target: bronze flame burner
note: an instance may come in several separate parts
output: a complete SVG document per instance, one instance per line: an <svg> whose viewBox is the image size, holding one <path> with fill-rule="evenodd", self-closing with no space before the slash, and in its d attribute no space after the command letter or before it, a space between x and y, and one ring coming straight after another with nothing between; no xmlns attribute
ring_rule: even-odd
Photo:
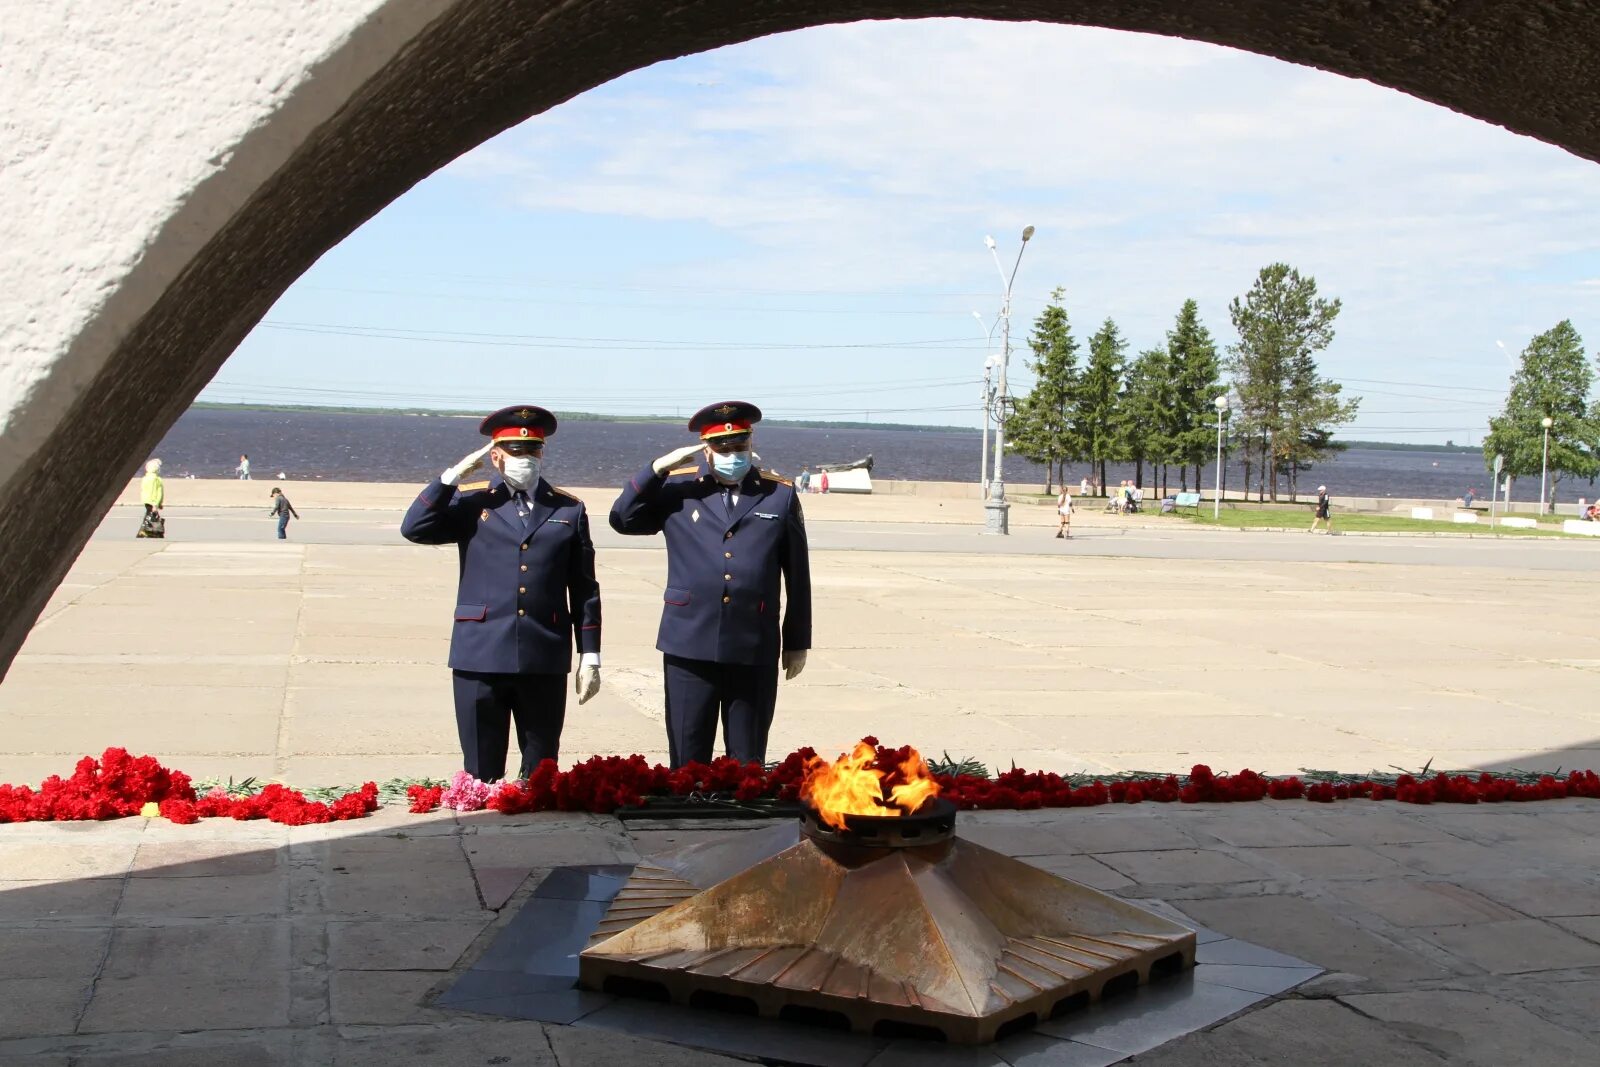
<svg viewBox="0 0 1600 1067"><path fill-rule="evenodd" d="M908 817L848 816L846 831L835 830L808 811L799 820L687 847L639 863L580 956L580 984L586 988L894 1037L919 1037L968 1044L989 1042L1065 1013L1109 992L1194 966L1194 932L1120 900L957 837L953 804L936 798Z"/></svg>

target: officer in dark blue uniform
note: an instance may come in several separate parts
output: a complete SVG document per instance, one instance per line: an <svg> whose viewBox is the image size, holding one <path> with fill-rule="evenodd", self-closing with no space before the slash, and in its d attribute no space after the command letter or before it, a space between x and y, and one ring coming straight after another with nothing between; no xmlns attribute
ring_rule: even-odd
<svg viewBox="0 0 1600 1067"><path fill-rule="evenodd" d="M613 506L609 522L620 534L666 534L668 575L657 647L664 655L667 730L672 767L711 760L720 715L726 753L742 761L764 761L775 702L780 659L788 680L801 673L811 641L811 599L808 548L800 502L791 482L751 466L752 427L762 416L756 405L737 401L713 404L696 413L688 425L702 442L668 453L633 478ZM780 626L780 575L788 603Z"/></svg>
<svg viewBox="0 0 1600 1067"><path fill-rule="evenodd" d="M515 719L523 778L543 759L557 759L566 703L565 676L570 672L574 636L581 656L574 687L581 705L598 691L601 611L593 548L584 503L540 478L544 442L558 427L554 415L541 408L523 404L493 412L478 427L491 441L429 484L410 507L400 527L404 537L419 544L456 544L459 554L459 585L450 652L457 722L465 769L480 781L504 778L510 719ZM463 484L461 478L481 465L487 455L494 469L487 479Z"/></svg>

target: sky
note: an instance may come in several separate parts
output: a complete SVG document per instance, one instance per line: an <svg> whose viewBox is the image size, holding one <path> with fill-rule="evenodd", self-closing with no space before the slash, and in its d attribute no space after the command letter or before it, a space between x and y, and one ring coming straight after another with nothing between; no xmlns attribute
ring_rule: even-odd
<svg viewBox="0 0 1600 1067"><path fill-rule="evenodd" d="M1036 227L1013 281L1009 388L1028 389L1026 336L1057 287L1081 343L1109 316L1129 341L1129 355L1161 343L1184 299L1193 297L1220 346L1236 341L1227 310L1269 262L1289 262L1344 305L1320 367L1363 403L1345 438L1477 444L1503 399L1514 356L1538 333L1569 317L1593 350L1600 344L1600 165L1383 87L1212 45L1091 28L933 20L849 24L782 34L638 70L508 130L425 179L331 251L290 288L200 395L201 400L484 409L529 402L562 411L686 416L712 400L748 398L770 417L978 426L984 360L1001 349L1000 306L1025 225ZM1003 272L984 245L994 235Z"/></svg>

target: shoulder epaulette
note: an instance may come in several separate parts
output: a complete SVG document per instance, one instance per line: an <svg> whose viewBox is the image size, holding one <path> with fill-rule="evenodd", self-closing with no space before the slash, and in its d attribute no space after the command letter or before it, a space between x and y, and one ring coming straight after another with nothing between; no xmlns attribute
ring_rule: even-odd
<svg viewBox="0 0 1600 1067"><path fill-rule="evenodd" d="M682 467L672 469L667 472L667 477L693 473L699 473L699 465L689 465Z"/></svg>
<svg viewBox="0 0 1600 1067"><path fill-rule="evenodd" d="M759 472L761 477L776 483L793 486L792 480L782 477L775 472L763 469Z"/></svg>
<svg viewBox="0 0 1600 1067"><path fill-rule="evenodd" d="M462 483L457 486L458 491L463 493L477 491L487 489L491 484L489 480L483 480L467 483Z"/></svg>
<svg viewBox="0 0 1600 1067"><path fill-rule="evenodd" d="M581 504L581 500L571 493L565 490L546 483L551 493L564 498Z"/></svg>

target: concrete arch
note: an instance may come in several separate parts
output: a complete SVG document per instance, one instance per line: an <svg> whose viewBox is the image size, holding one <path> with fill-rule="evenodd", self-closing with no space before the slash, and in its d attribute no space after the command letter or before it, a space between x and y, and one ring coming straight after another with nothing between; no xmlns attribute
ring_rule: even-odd
<svg viewBox="0 0 1600 1067"><path fill-rule="evenodd" d="M8 101L0 152L0 429L0 482L10 506L0 510L0 668L7 667L35 618L120 485L273 302L314 260L424 176L502 130L610 79L651 63L777 32L842 21L953 16L1090 25L1203 40L1367 79L1600 160L1600 7L1587 0L830 0L323 0L158 0L138 5L11 0L0 46L0 98Z"/></svg>

